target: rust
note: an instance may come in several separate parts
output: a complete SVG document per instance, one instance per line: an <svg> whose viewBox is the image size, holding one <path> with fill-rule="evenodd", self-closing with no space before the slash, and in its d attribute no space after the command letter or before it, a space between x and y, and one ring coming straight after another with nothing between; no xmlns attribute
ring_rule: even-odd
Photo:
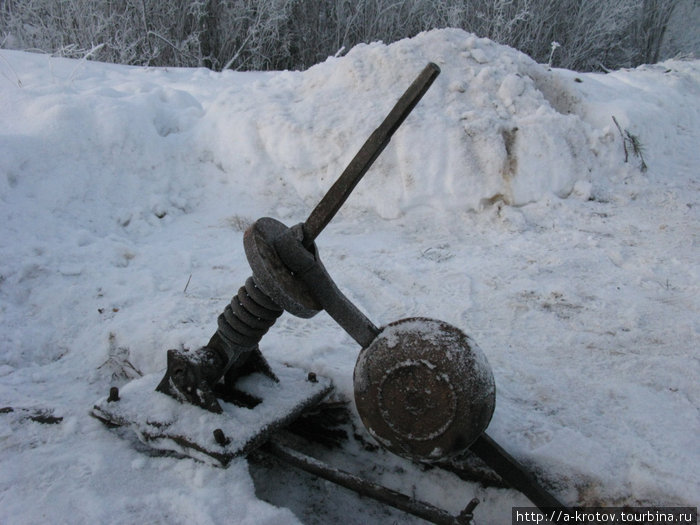
<svg viewBox="0 0 700 525"><path fill-rule="evenodd" d="M495 384L491 370L483 354L474 341L457 328L444 322L425 318L408 318L387 325L373 342L359 354L354 373L354 392L358 412L366 428L385 448L399 455L417 460L434 462L463 453L487 427L495 407Z"/></svg>

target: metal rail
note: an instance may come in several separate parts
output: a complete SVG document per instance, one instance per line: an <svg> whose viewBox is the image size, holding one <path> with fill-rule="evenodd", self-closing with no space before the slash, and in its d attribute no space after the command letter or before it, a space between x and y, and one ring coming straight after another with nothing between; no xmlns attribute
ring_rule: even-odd
<svg viewBox="0 0 700 525"><path fill-rule="evenodd" d="M482 433L468 449L478 456L491 468L509 485L523 494L537 507L548 515L553 515L552 510L561 511L558 515L562 515L571 511L567 507L542 487L532 475L527 472L521 464L491 438L486 433Z"/></svg>
<svg viewBox="0 0 700 525"><path fill-rule="evenodd" d="M270 455L300 469L354 491L361 495L378 501L438 525L468 525L472 522L474 509L479 502L479 499L472 499L458 516L453 516L446 511L422 501L418 501L403 494L383 486L374 483L349 473L332 467L320 461L274 441L269 441L257 451Z"/></svg>

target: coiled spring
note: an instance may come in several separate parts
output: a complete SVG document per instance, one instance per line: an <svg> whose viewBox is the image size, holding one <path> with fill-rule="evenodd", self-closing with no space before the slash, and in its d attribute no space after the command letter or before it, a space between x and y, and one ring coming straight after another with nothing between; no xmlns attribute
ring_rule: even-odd
<svg viewBox="0 0 700 525"><path fill-rule="evenodd" d="M224 311L218 318L218 334L229 346L246 347L254 347L282 313L282 309L263 292L257 286L253 277L249 277L246 281L244 286L240 288L237 294L226 307Z"/></svg>

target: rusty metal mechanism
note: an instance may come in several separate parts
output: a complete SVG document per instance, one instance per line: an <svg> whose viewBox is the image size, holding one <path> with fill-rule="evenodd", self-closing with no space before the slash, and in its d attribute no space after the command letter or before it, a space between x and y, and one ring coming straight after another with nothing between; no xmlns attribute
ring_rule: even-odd
<svg viewBox="0 0 700 525"><path fill-rule="evenodd" d="M360 417L370 434L387 450L414 460L436 463L464 453L470 447L506 481L526 494L538 506L565 508L526 474L520 465L484 433L495 409L495 383L488 361L475 342L458 328L441 321L425 318L407 318L377 328L338 288L322 264L315 240L328 224L441 71L432 62L424 68L305 221L290 228L273 218L260 218L244 233L244 248L252 273L218 318L218 329L206 346L194 351L168 350L167 370L155 389L179 401L219 415L225 412L218 399L255 410L266 405L259 393L239 387L250 374L261 374L270 385L284 378L264 358L257 344L284 311L308 319L324 309L362 348L354 372L355 403ZM262 449L288 462L437 523L469 523L476 501L471 502L457 518L437 509L320 464L272 441ZM262 426L269 430L245 441L233 451L230 436L237 428L216 428L208 444L183 437L174 430L167 438L183 447L214 457L224 464L237 454L249 452L270 438L269 432L297 416L306 404L299 402L286 415ZM126 424L128 420L141 418L140 437L160 442L170 422L153 425L153 418L116 407L128 405L129 394L123 391L123 402L117 392L94 407L93 414L111 424ZM318 380L315 375L307 377L305 403L317 402L328 390L329 386L313 386Z"/></svg>
<svg viewBox="0 0 700 525"><path fill-rule="evenodd" d="M399 455L418 460L436 461L460 454L479 437L489 423L495 407L495 386L493 376L485 357L473 340L457 328L441 321L421 318L401 320L387 325L371 344L361 351L355 368L354 385L356 407L366 428L387 449Z"/></svg>
<svg viewBox="0 0 700 525"><path fill-rule="evenodd" d="M380 331L337 288L321 263L314 243L315 239L332 219L372 164L390 141L391 137L422 97L440 72L438 65L429 63L401 97L381 124L371 135L304 223L290 228L271 218L258 219L244 234L244 248L253 273L218 319L218 329L207 345L195 352L169 350L167 371L156 390L219 414L222 410L216 398L215 389L221 379L233 390L238 377L257 371L274 377L258 348L258 342L284 310L303 318L310 318L323 308L363 347L370 344Z"/></svg>

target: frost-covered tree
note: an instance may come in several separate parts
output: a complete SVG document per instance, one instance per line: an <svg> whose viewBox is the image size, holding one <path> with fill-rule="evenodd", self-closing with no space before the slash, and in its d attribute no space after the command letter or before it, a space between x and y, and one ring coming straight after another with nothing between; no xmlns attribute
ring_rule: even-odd
<svg viewBox="0 0 700 525"><path fill-rule="evenodd" d="M696 57L700 52L700 0L679 0L676 5L670 17L668 26L663 38L661 49L660 58L663 59L676 56L691 56L695 53Z"/></svg>
<svg viewBox="0 0 700 525"><path fill-rule="evenodd" d="M188 0L172 0L168 2L153 0L103 0L98 2L89 0L3 0L0 13L0 33L6 46L22 49L35 49L70 57L83 56L95 49L94 58L110 62L151 65L197 65L200 56L198 23L201 16L201 3Z"/></svg>
<svg viewBox="0 0 700 525"><path fill-rule="evenodd" d="M262 69L305 68L359 43L381 40L387 43L433 28L458 27L521 50L541 62L553 61L554 65L579 70L605 69L658 61L671 23L683 21L672 16L679 5L697 5L698 0L408 0L172 0L165 2L158 0L1 0L0 5L0 41L4 47L35 49L68 56L89 56L99 60L131 64L189 66L203 65L215 69ZM674 55L674 48L666 42L666 52ZM561 44L552 56L552 41Z"/></svg>
<svg viewBox="0 0 700 525"><path fill-rule="evenodd" d="M635 18L636 22L633 35L636 40L636 45L634 46L637 51L636 62L645 63L654 63L659 60L661 48L672 14L678 3L677 0L642 0L641 13Z"/></svg>

